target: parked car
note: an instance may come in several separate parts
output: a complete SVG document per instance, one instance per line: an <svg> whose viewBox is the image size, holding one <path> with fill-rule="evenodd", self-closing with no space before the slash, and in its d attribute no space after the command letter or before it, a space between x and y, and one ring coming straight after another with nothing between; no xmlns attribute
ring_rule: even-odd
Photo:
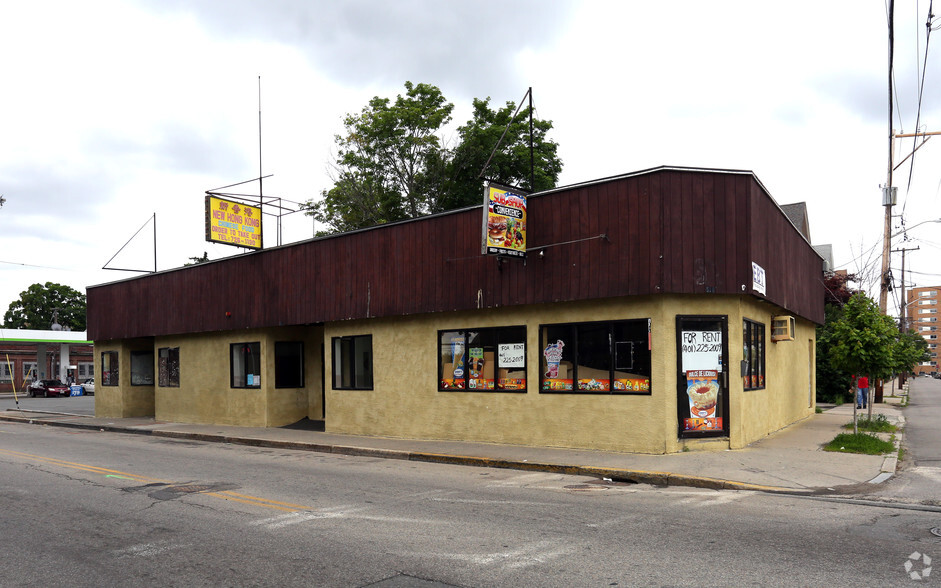
<svg viewBox="0 0 941 588"><path fill-rule="evenodd" d="M95 387L94 378L86 379L82 385L84 395L94 395Z"/></svg>
<svg viewBox="0 0 941 588"><path fill-rule="evenodd" d="M43 396L47 397L54 396L71 396L70 388L58 380L48 380L38 380L29 386L29 392L31 397Z"/></svg>

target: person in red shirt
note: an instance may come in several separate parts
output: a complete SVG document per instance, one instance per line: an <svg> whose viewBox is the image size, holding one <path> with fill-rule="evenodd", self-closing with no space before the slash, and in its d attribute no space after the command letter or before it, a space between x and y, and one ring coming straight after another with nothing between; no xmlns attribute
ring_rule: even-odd
<svg viewBox="0 0 941 588"><path fill-rule="evenodd" d="M857 377L857 408L863 409L867 408L869 388L869 379L867 375L861 375Z"/></svg>

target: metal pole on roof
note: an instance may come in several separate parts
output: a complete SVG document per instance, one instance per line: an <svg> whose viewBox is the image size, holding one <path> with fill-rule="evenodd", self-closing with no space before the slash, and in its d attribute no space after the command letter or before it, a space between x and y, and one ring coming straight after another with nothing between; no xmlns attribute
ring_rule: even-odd
<svg viewBox="0 0 941 588"><path fill-rule="evenodd" d="M262 122L261 99L261 77L259 74L258 79L258 131L259 151L258 155L259 167L259 207L263 207L263 186L262 182L263 178L262 169Z"/></svg>
<svg viewBox="0 0 941 588"><path fill-rule="evenodd" d="M534 194L536 191L534 176L534 142L533 133L534 129L533 118L533 104L532 87L529 87L528 93L529 97L529 137L530 159L530 189Z"/></svg>

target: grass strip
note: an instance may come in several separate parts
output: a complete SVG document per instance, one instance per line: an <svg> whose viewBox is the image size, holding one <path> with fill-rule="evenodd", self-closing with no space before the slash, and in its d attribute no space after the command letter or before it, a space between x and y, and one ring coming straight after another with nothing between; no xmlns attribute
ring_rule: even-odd
<svg viewBox="0 0 941 588"><path fill-rule="evenodd" d="M825 451L853 453L858 453L870 455L881 455L895 451L894 444L890 441L886 441L868 433L840 433L833 440L824 447Z"/></svg>

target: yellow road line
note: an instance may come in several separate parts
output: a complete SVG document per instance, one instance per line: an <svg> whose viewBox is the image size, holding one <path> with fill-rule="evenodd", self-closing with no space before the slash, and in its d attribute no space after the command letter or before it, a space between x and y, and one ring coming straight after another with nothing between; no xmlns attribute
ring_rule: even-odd
<svg viewBox="0 0 941 588"><path fill-rule="evenodd" d="M0 453L14 457L28 459L102 475L113 478L121 477L138 481L172 485L172 482L121 471L49 457L4 449L0 449ZM228 491L198 493L232 501L278 510L291 512L298 511L311 511L316 509L307 506L284 502Z"/></svg>

